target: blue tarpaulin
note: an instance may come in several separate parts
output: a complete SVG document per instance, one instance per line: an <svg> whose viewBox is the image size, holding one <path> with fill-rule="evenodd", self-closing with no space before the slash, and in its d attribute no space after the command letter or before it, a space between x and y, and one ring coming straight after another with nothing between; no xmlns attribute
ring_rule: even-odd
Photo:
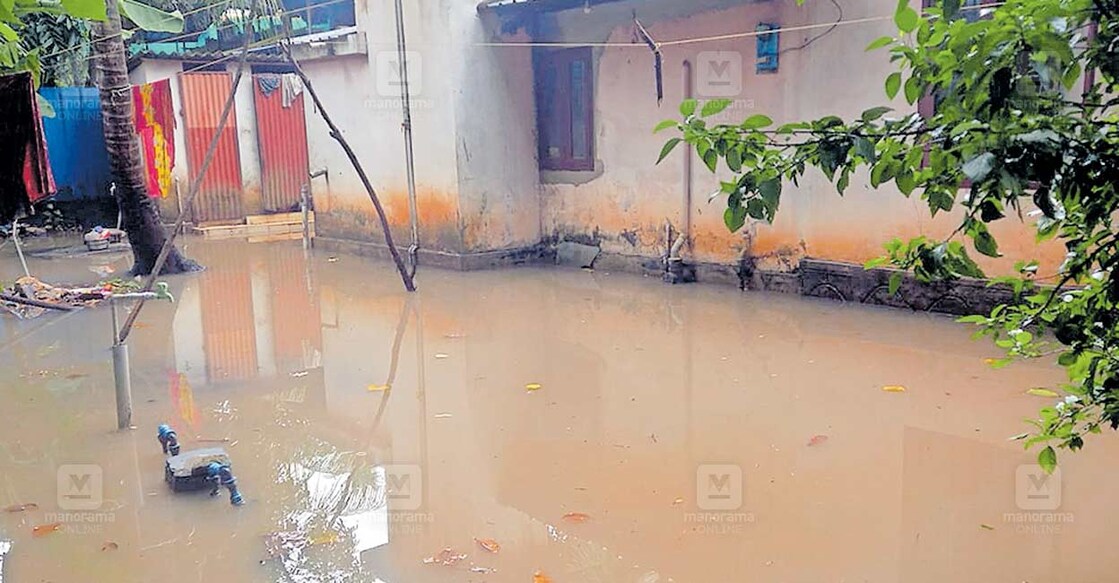
<svg viewBox="0 0 1119 583"><path fill-rule="evenodd" d="M49 88L40 88L40 94L51 103L55 111L55 117L42 119L51 167L58 190L55 200L85 200L109 196L109 184L112 179L103 133L99 94L97 88L75 87Z"/></svg>

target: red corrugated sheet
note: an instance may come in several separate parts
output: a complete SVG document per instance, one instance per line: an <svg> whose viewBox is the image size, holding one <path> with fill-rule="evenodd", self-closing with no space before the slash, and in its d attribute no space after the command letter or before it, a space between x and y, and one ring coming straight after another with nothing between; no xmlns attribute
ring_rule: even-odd
<svg viewBox="0 0 1119 583"><path fill-rule="evenodd" d="M297 370L314 367L314 355L322 350L321 318L317 298L309 284L307 269L307 258L297 245L271 249L268 256L272 293L273 319L273 339L276 363L279 370Z"/></svg>
<svg viewBox="0 0 1119 583"><path fill-rule="evenodd" d="M256 75L253 80L255 108L262 175L262 193L264 209L270 212L283 212L298 209L301 188L307 182L308 162L307 138L304 113L304 97L300 93L288 107L284 107L278 75Z"/></svg>
<svg viewBox="0 0 1119 583"><path fill-rule="evenodd" d="M228 121L220 137L216 151L191 210L195 223L229 223L243 220L244 213L242 201L243 189L237 137L237 123L235 111L231 111ZM224 105L232 85L231 74L219 72L201 72L182 75L180 79L186 134L190 181L196 180L207 149L216 131Z"/></svg>

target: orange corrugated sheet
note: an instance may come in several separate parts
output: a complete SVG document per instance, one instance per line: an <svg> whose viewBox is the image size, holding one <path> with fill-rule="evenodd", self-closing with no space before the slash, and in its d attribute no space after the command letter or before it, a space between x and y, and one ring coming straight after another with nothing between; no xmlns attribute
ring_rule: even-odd
<svg viewBox="0 0 1119 583"><path fill-rule="evenodd" d="M238 222L244 218L242 178L237 137L237 121L235 111L231 111L229 119L220 137L216 151L191 210L195 224ZM222 110L232 85L231 74L222 72L201 72L182 75L180 79L190 179L192 183L196 180L207 150L219 124Z"/></svg>

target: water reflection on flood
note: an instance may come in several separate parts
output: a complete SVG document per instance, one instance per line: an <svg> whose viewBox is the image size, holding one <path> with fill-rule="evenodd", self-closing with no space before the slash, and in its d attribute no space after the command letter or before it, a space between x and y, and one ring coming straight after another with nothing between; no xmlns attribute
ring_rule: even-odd
<svg viewBox="0 0 1119 583"><path fill-rule="evenodd" d="M536 269L466 274L421 270L421 293L407 298L390 267L347 256L307 260L296 244L192 243L188 251L210 267L204 274L172 278L177 304L148 306L131 341L137 431L115 434L106 312L90 310L53 323L4 321L0 337L5 388L0 393L0 506L35 502L38 510L0 513L0 541L13 541L4 563L7 580L97 581L532 581L536 571L563 582L882 581L1104 581L1119 567L1115 554L1095 552L1115 518L1116 439L1100 435L1082 454L1063 456L1059 505L1046 511L1021 508L1019 466L1031 463L1031 454L1006 441L1044 401L1024 394L1027 387L1060 381L1060 371L1036 364L992 372L983 362L990 347L968 341L966 330L944 319L697 286L668 287L628 276ZM248 504L232 509L224 496L170 494L162 480L162 459L154 435L158 422L174 423L186 448L225 446ZM102 473L103 501L95 510L68 511L60 497L59 467L90 463ZM59 277L88 272L89 259L41 265ZM36 538L33 527L60 521L59 531ZM905 385L905 393L885 393L884 385ZM476 541L498 542L496 553Z"/></svg>

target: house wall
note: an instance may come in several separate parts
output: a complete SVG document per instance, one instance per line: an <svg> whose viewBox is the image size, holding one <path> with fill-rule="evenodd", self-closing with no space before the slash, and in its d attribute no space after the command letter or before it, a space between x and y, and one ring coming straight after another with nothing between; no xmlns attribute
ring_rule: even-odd
<svg viewBox="0 0 1119 583"><path fill-rule="evenodd" d="M865 52L865 46L880 36L897 34L891 17L897 4L888 0L838 0L845 20L882 17L876 21L841 26L801 50L793 49L824 29L782 32L779 71L773 74L755 74L756 38L704 42L664 47L664 102L656 103L653 54L645 47L612 47L595 49L595 143L597 163L595 172L542 172L540 193L543 236L551 238L595 241L608 253L645 257L660 257L667 251L666 222L680 230L684 214L684 148L680 148L659 166L654 164L668 133L653 137L652 128L664 118L678 118L677 106L684 97L686 60L694 65L697 98L711 97L701 71L704 60L738 54L743 62L741 90L734 94L735 104L718 119L732 123L762 112L779 123L833 114L849 118L872 106L887 104L882 82L892 70L886 52ZM856 175L842 200L819 172L812 169L798 187L788 185L774 226L752 222L740 234L730 234L722 222L725 198L708 199L719 183L697 159L693 166L693 197L690 205L693 260L730 264L744 254L756 258L761 267L789 269L805 256L858 263L880 254L882 243L894 237L944 236L956 226L958 215L932 219L920 198L907 199L890 185L872 191L865 174ZM634 43L633 11L657 41L708 37L753 31L759 22L775 23L785 28L836 21L838 14L833 3L780 1L702 0L686 3L669 0L644 0L594 6L590 12L571 10L540 18L533 40L578 43ZM1063 254L1058 246L1035 248L1032 230L1010 219L992 228L1007 256L1000 260L979 259L990 272L1006 272L1016 259L1039 256L1054 267ZM521 147L504 161L507 166L537 166L535 147ZM899 99L890 104L902 115L915 110ZM534 119L519 122L535 130ZM530 200L535 193L527 188L522 197ZM520 95L522 107L532 96Z"/></svg>
<svg viewBox="0 0 1119 583"><path fill-rule="evenodd" d="M399 86L394 68L397 58L395 15L392 0L369 0L356 6L357 27L367 35L367 55L308 62L303 64L327 110L353 148L384 205L396 241L401 248L410 245L411 235ZM421 246L428 250L455 252L463 251L463 231L459 213L458 170L455 140L454 75L447 74L460 58L447 38L450 26L450 1L406 0L404 5L411 56L410 72L416 185ZM316 201L316 232L321 236L383 244L379 222L361 181L313 106L306 107L311 170L327 169L330 185L317 178L313 184Z"/></svg>

